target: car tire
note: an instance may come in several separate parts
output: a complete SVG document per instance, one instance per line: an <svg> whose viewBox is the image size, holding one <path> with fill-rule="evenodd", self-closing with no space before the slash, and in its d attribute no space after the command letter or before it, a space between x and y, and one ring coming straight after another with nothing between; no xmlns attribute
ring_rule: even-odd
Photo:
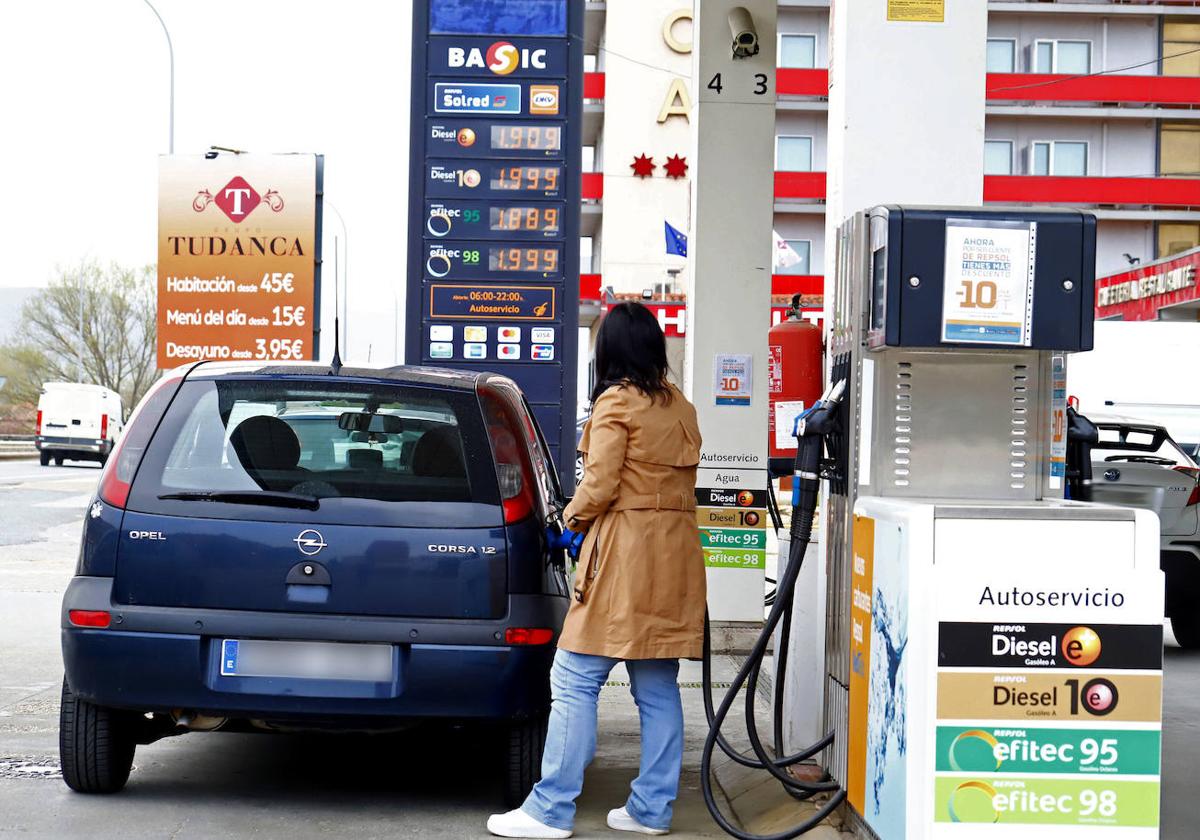
<svg viewBox="0 0 1200 840"><path fill-rule="evenodd" d="M54 455L54 461L55 465L61 467L64 462L64 457L61 455Z"/></svg>
<svg viewBox="0 0 1200 840"><path fill-rule="evenodd" d="M49 465L51 460L51 455L47 452L40 452L39 455L40 464L44 467Z"/></svg>
<svg viewBox="0 0 1200 840"><path fill-rule="evenodd" d="M1172 631L1179 645L1185 649L1200 649L1200 616L1196 613L1190 613L1186 615L1175 615L1170 618Z"/></svg>
<svg viewBox="0 0 1200 840"><path fill-rule="evenodd" d="M506 749L505 800L506 807L515 808L520 806L534 785L541 777L541 762L546 736L548 715L542 714L530 719L513 722L509 728Z"/></svg>
<svg viewBox="0 0 1200 840"><path fill-rule="evenodd" d="M72 790L82 793L116 793L124 787L131 772L136 745L135 714L96 705L77 698L64 677L60 713L59 752L64 781Z"/></svg>

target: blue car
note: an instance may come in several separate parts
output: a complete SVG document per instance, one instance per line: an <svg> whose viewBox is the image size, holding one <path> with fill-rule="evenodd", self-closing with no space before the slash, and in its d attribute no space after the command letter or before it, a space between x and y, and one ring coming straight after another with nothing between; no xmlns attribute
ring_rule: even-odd
<svg viewBox="0 0 1200 840"><path fill-rule="evenodd" d="M62 601L62 643L65 669L60 722L60 755L65 782L76 791L108 794L126 785L136 746L188 731L390 730L420 720L497 722L507 729L506 799L517 804L537 779L549 705L548 675L569 595L563 554L548 547L544 528L564 502L549 449L523 396L511 380L491 374L404 367L376 370L300 365L272 366L200 363L168 375L142 400L101 476L97 496L87 512L78 567Z"/></svg>

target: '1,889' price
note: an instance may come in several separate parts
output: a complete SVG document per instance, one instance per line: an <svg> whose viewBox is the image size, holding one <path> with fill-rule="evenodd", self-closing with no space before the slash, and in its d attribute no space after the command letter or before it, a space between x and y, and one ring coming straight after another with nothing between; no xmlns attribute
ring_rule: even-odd
<svg viewBox="0 0 1200 840"><path fill-rule="evenodd" d="M304 358L304 339L274 339L256 338L255 359L300 360Z"/></svg>

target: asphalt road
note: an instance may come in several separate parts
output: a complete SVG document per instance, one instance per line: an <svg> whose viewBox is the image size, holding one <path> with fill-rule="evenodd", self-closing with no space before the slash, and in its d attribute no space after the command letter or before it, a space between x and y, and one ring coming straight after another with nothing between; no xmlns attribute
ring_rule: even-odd
<svg viewBox="0 0 1200 840"><path fill-rule="evenodd" d="M476 730L417 731L390 737L325 736L187 735L139 748L133 777L125 792L112 798L72 795L60 781L57 764L57 708L62 675L58 623L60 595L75 566L82 518L99 474L94 466L39 467L36 462L0 462L0 836L139 840L205 838L303 838L487 837L481 821L500 804L495 737ZM1195 804L1200 796L1200 653L1183 652L1169 640L1166 652L1162 838L1184 840L1196 837ZM603 692L598 754L581 797L577 837L613 837L603 825L603 813L623 801L625 787L636 772L637 719L624 687L615 686ZM673 837L722 837L702 809L695 770L697 739L703 733L697 694L685 691L689 733L687 767Z"/></svg>

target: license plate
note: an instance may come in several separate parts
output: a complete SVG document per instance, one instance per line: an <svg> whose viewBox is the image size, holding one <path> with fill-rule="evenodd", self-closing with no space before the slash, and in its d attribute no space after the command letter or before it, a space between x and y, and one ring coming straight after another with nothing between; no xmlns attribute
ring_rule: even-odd
<svg viewBox="0 0 1200 840"><path fill-rule="evenodd" d="M220 672L222 676L292 678L376 682L391 682L394 677L392 645L323 642L225 639L222 643L222 655Z"/></svg>

